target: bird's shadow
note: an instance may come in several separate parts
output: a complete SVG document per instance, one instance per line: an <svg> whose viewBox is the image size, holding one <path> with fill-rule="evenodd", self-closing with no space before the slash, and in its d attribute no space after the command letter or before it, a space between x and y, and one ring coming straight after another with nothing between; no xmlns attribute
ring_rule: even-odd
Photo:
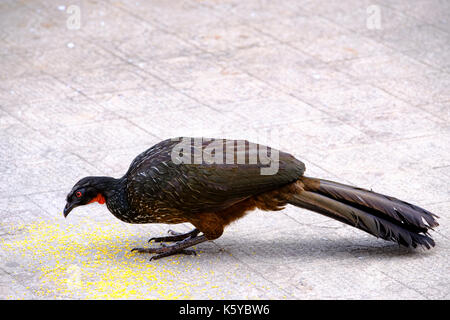
<svg viewBox="0 0 450 320"><path fill-rule="evenodd" d="M272 240L236 239L229 239L225 238L221 241L220 239L215 241L216 246L203 246L203 252L211 255L218 251L227 252L234 256L248 256L254 259L264 259L281 260L279 259L325 260L329 258L348 258L353 256L355 258L362 258L375 257L383 259L389 259L395 257L415 257L422 254L431 254L433 250L418 249L402 247L397 244L377 239L373 240L363 239L360 241L354 238L341 238L337 240L311 239L301 239L297 240L289 239Z"/></svg>
<svg viewBox="0 0 450 320"><path fill-rule="evenodd" d="M413 249L402 247L394 243L377 239L362 238L362 239L344 237L332 240L317 238L303 238L299 239L273 238L269 239L239 238L225 235L218 239L199 244L194 247L199 254L195 256L185 256L185 259L198 259L211 260L226 256L238 259L260 260L267 263L283 261L317 261L344 258L366 258L375 257L379 259L390 259L394 257L403 257L408 258L431 254L434 250ZM159 247L157 243L147 244L147 238L137 235L126 239L118 238L108 243L103 243L93 247L94 251L106 252L109 246L123 248L121 254L129 257L143 255L139 253L129 253L133 247ZM148 257L148 253L142 256Z"/></svg>

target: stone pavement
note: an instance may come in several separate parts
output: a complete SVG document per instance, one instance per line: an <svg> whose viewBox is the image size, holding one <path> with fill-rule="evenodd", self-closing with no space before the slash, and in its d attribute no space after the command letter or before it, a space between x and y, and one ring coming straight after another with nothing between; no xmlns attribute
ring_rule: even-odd
<svg viewBox="0 0 450 320"><path fill-rule="evenodd" d="M1 0L0 9L0 299L130 298L261 299L449 299L450 215L450 1L440 0L353 0L349 1L177 0L128 1L50 0L27 1ZM160 140L179 135L249 139L290 152L306 163L307 174L369 188L422 206L439 215L440 226L432 234L438 245L432 250L407 250L311 212L290 207L279 213L255 212L230 226L218 240L197 246L201 254L148 262L148 256L128 252L134 246L144 245L149 237L165 234L168 225L128 225L115 219L104 207L97 204L75 209L66 220L62 215L66 194L77 180L88 175L123 175L134 156ZM174 230L189 230L189 225L177 225Z"/></svg>

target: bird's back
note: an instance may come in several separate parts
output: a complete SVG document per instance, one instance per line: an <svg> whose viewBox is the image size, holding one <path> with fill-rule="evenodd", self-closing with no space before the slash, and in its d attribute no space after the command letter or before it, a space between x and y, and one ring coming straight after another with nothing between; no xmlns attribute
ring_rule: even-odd
<svg viewBox="0 0 450 320"><path fill-rule="evenodd" d="M130 205L141 214L150 213L159 216L181 215L185 212L193 213L220 210L249 197L278 188L294 181L303 175L304 169L304 164L289 154L261 145L242 140L204 139L190 138L175 138L162 141L139 155L134 159L126 175Z"/></svg>

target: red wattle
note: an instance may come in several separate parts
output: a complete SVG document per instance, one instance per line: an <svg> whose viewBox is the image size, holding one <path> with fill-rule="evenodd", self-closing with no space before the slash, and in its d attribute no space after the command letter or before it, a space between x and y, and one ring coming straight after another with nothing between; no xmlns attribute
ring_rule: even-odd
<svg viewBox="0 0 450 320"><path fill-rule="evenodd" d="M105 202L105 198L101 195L103 194L98 193L96 197L92 199L89 203L98 202L100 204L104 204Z"/></svg>

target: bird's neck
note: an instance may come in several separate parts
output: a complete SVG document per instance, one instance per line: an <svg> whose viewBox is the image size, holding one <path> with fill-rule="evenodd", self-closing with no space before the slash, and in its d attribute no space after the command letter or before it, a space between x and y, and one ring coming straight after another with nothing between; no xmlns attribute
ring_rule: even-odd
<svg viewBox="0 0 450 320"><path fill-rule="evenodd" d="M119 179L113 178L114 177L102 176L98 176L100 177L95 177L95 188L100 192L99 197L103 197L107 202L109 198L113 196L118 192L120 192L123 187L123 178Z"/></svg>
<svg viewBox="0 0 450 320"><path fill-rule="evenodd" d="M107 207L112 214L122 220L127 217L131 215L131 211L129 206L127 194L126 189L126 179L125 177L117 179L110 177L98 177L102 179L101 181L101 186L99 190L104 198L106 203Z"/></svg>

